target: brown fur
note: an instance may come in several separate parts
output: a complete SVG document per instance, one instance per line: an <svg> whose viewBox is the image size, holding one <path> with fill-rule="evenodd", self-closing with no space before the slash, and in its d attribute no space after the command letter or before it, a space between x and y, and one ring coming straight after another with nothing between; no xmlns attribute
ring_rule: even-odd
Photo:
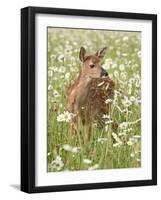
<svg viewBox="0 0 161 200"><path fill-rule="evenodd" d="M78 77L70 87L69 86L67 101L67 110L77 115L73 119L73 126L72 128L74 136L78 130L78 118L80 118L84 125L85 134L84 137L85 142L89 142L91 135L91 125L92 121L97 120L99 127L103 127L104 124L102 118L103 114L109 114L111 109L111 102L107 104L104 102L108 99L113 99L114 93L114 88L115 84L109 77L103 78L101 77L101 73L105 71L100 64L101 59L104 54L105 48L98 51L95 55L91 56L85 56L85 49L81 47L80 54L80 60L82 61L81 66L80 73ZM91 68L89 65L94 64L95 66Z"/></svg>

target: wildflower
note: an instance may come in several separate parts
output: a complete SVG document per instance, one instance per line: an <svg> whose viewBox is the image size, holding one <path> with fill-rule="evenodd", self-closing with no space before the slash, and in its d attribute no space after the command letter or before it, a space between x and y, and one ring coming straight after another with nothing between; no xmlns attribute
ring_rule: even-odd
<svg viewBox="0 0 161 200"><path fill-rule="evenodd" d="M50 68L54 71L52 72L58 72L58 68L56 67L54 67Z"/></svg>
<svg viewBox="0 0 161 200"><path fill-rule="evenodd" d="M56 156L55 160L51 162L53 163L50 163L54 166L52 167L58 170L58 171L61 170L64 165L64 164L61 157L60 156Z"/></svg>
<svg viewBox="0 0 161 200"><path fill-rule="evenodd" d="M136 102L136 104L141 104L141 99L137 99Z"/></svg>
<svg viewBox="0 0 161 200"><path fill-rule="evenodd" d="M50 153L49 151L47 155L50 156L51 155L51 151Z"/></svg>
<svg viewBox="0 0 161 200"><path fill-rule="evenodd" d="M140 84L140 80L138 80L135 82L135 86L138 88L139 88L141 83Z"/></svg>
<svg viewBox="0 0 161 200"><path fill-rule="evenodd" d="M80 148L76 147L73 147L68 144L64 144L63 147L64 150L70 152L74 154L78 153L78 149Z"/></svg>
<svg viewBox="0 0 161 200"><path fill-rule="evenodd" d="M64 111L64 113L58 115L57 117L57 121L60 122L70 122L73 116L74 118L74 115L73 114L68 112L69 111Z"/></svg>
<svg viewBox="0 0 161 200"><path fill-rule="evenodd" d="M113 69L117 67L117 64L115 63L113 63L112 67Z"/></svg>
<svg viewBox="0 0 161 200"><path fill-rule="evenodd" d="M113 46L109 46L109 49L112 50L115 48Z"/></svg>
<svg viewBox="0 0 161 200"><path fill-rule="evenodd" d="M58 70L59 73L64 73L65 71L65 67L61 66Z"/></svg>
<svg viewBox="0 0 161 200"><path fill-rule="evenodd" d="M63 147L63 149L67 151L71 151L72 147L68 144L64 144Z"/></svg>
<svg viewBox="0 0 161 200"><path fill-rule="evenodd" d="M107 64L103 64L102 67L106 70L108 70L110 67L111 66Z"/></svg>
<svg viewBox="0 0 161 200"><path fill-rule="evenodd" d="M74 147L71 149L71 153L75 154L78 153L79 148L78 147Z"/></svg>
<svg viewBox="0 0 161 200"><path fill-rule="evenodd" d="M53 78L52 76L52 80L58 80L58 77L54 76Z"/></svg>
<svg viewBox="0 0 161 200"><path fill-rule="evenodd" d="M49 70L48 72L48 76L51 77L53 76L53 71Z"/></svg>
<svg viewBox="0 0 161 200"><path fill-rule="evenodd" d="M127 142L127 145L132 146L136 141L137 143L137 139L136 139L132 137L128 139L130 140Z"/></svg>
<svg viewBox="0 0 161 200"><path fill-rule="evenodd" d="M131 124L135 124L141 121L141 118L134 121L130 122L127 123Z"/></svg>
<svg viewBox="0 0 161 200"><path fill-rule="evenodd" d="M72 114L67 111L65 111L64 114L64 120L67 122L71 121L72 117Z"/></svg>
<svg viewBox="0 0 161 200"><path fill-rule="evenodd" d="M128 123L126 122L122 122L119 126L120 129L127 129L128 125Z"/></svg>
<svg viewBox="0 0 161 200"><path fill-rule="evenodd" d="M65 61L65 57L64 54L60 54L62 55L59 55L58 60L60 62L64 62Z"/></svg>
<svg viewBox="0 0 161 200"><path fill-rule="evenodd" d="M120 64L119 67L120 71L123 71L125 69L125 65L124 64Z"/></svg>
<svg viewBox="0 0 161 200"><path fill-rule="evenodd" d="M66 73L64 78L66 79L64 80L68 80L70 77L70 73L68 73L70 72Z"/></svg>
<svg viewBox="0 0 161 200"><path fill-rule="evenodd" d="M142 138L141 137L140 135L134 135L133 138L138 139Z"/></svg>
<svg viewBox="0 0 161 200"><path fill-rule="evenodd" d="M78 72L78 69L73 67L71 67L70 70L72 72ZM73 65L74 65L74 64L73 63Z"/></svg>
<svg viewBox="0 0 161 200"><path fill-rule="evenodd" d="M113 138L116 138L117 136L117 134L113 132L112 133Z"/></svg>
<svg viewBox="0 0 161 200"><path fill-rule="evenodd" d="M133 143L130 139L127 143L127 145L132 146L133 144Z"/></svg>
<svg viewBox="0 0 161 200"><path fill-rule="evenodd" d="M111 66L113 65L113 62L111 58L108 58L105 60L105 64L103 64L103 68L106 70L108 70L110 67Z"/></svg>
<svg viewBox="0 0 161 200"><path fill-rule="evenodd" d="M97 141L102 144L107 141L107 138L98 138L98 140Z"/></svg>
<svg viewBox="0 0 161 200"><path fill-rule="evenodd" d="M71 54L72 52L72 46L68 46L65 50L67 54Z"/></svg>
<svg viewBox="0 0 161 200"><path fill-rule="evenodd" d="M120 77L124 82L127 78L127 73L125 72L121 72Z"/></svg>
<svg viewBox="0 0 161 200"><path fill-rule="evenodd" d="M134 75L134 77L136 80L140 80L140 75L138 73Z"/></svg>
<svg viewBox="0 0 161 200"><path fill-rule="evenodd" d="M138 51L137 54L140 59L141 56L141 51Z"/></svg>
<svg viewBox="0 0 161 200"><path fill-rule="evenodd" d="M77 42L75 40L73 43L74 46L77 46Z"/></svg>
<svg viewBox="0 0 161 200"><path fill-rule="evenodd" d="M62 75L61 74L60 79L64 79L64 75Z"/></svg>
<svg viewBox="0 0 161 200"><path fill-rule="evenodd" d="M108 125L105 125L105 130L107 133L109 126Z"/></svg>
<svg viewBox="0 0 161 200"><path fill-rule="evenodd" d="M122 56L126 57L128 54L126 53L122 53Z"/></svg>
<svg viewBox="0 0 161 200"><path fill-rule="evenodd" d="M106 59L105 60L105 64L113 64L112 58L108 58Z"/></svg>
<svg viewBox="0 0 161 200"><path fill-rule="evenodd" d="M120 56L121 55L120 51L117 50L116 53L117 56Z"/></svg>
<svg viewBox="0 0 161 200"><path fill-rule="evenodd" d="M113 123L113 120L109 120L104 122L106 123L104 124L109 124Z"/></svg>
<svg viewBox="0 0 161 200"><path fill-rule="evenodd" d="M128 36L124 36L122 40L124 41L128 41L129 40Z"/></svg>
<svg viewBox="0 0 161 200"><path fill-rule="evenodd" d="M136 160L137 162L141 162L141 161L138 157Z"/></svg>
<svg viewBox="0 0 161 200"><path fill-rule="evenodd" d="M132 158L136 156L134 155L136 154L132 153L130 155Z"/></svg>
<svg viewBox="0 0 161 200"><path fill-rule="evenodd" d="M118 71L115 70L114 73L114 75L117 79L119 76L119 75Z"/></svg>
<svg viewBox="0 0 161 200"><path fill-rule="evenodd" d="M119 43L120 41L120 39L116 39L115 42L115 43Z"/></svg>
<svg viewBox="0 0 161 200"><path fill-rule="evenodd" d="M91 164L93 162L91 160L87 159L83 159L83 162L86 164Z"/></svg>
<svg viewBox="0 0 161 200"><path fill-rule="evenodd" d="M117 147L121 146L122 143L117 142L113 144L113 147Z"/></svg>
<svg viewBox="0 0 161 200"><path fill-rule="evenodd" d="M49 57L53 60L56 58L56 55L53 54Z"/></svg>
<svg viewBox="0 0 161 200"><path fill-rule="evenodd" d="M52 90L53 89L52 85L49 85L48 88L48 90Z"/></svg>
<svg viewBox="0 0 161 200"><path fill-rule="evenodd" d="M97 164L94 165L88 168L88 170L93 170L98 169L99 165Z"/></svg>
<svg viewBox="0 0 161 200"><path fill-rule="evenodd" d="M105 114L101 117L104 119L110 119L110 115Z"/></svg>
<svg viewBox="0 0 161 200"><path fill-rule="evenodd" d="M133 129L132 128L128 128L127 131L127 132L131 132Z"/></svg>
<svg viewBox="0 0 161 200"><path fill-rule="evenodd" d="M122 142L119 137L118 137L116 133L112 132L112 135L116 142L122 144Z"/></svg>
<svg viewBox="0 0 161 200"><path fill-rule="evenodd" d="M125 107L129 107L132 103L131 102L128 98L128 97L125 96L123 100L122 101L122 102Z"/></svg>
<svg viewBox="0 0 161 200"><path fill-rule="evenodd" d="M121 94L118 90L114 90L114 93L120 96L121 96Z"/></svg>
<svg viewBox="0 0 161 200"><path fill-rule="evenodd" d="M59 122L63 122L64 120L64 114L59 114L57 117L57 121Z"/></svg>
<svg viewBox="0 0 161 200"><path fill-rule="evenodd" d="M54 90L53 95L55 97L59 97L60 95L57 90Z"/></svg>
<svg viewBox="0 0 161 200"><path fill-rule="evenodd" d="M118 135L121 136L125 136L126 134L126 132L119 132Z"/></svg>
<svg viewBox="0 0 161 200"><path fill-rule="evenodd" d="M131 102L134 102L136 100L134 96L131 96L130 99Z"/></svg>

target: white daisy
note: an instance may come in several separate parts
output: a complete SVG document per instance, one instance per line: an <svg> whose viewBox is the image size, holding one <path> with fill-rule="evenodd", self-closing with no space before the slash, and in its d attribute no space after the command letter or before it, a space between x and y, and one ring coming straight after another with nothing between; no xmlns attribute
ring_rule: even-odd
<svg viewBox="0 0 161 200"><path fill-rule="evenodd" d="M74 147L71 149L71 153L75 154L78 153L79 148L78 147Z"/></svg>
<svg viewBox="0 0 161 200"><path fill-rule="evenodd" d="M55 97L59 97L60 95L58 91L56 90L54 90L53 95Z"/></svg>
<svg viewBox="0 0 161 200"><path fill-rule="evenodd" d="M57 121L60 122L70 122L73 116L74 118L74 115L73 114L68 112L69 111L64 111L64 113L58 115L57 117Z"/></svg>
<svg viewBox="0 0 161 200"><path fill-rule="evenodd" d="M66 73L64 77L66 79L64 80L69 80L70 76L70 75L69 71L68 73Z"/></svg>
<svg viewBox="0 0 161 200"><path fill-rule="evenodd" d="M51 86L50 84L48 87L48 90L52 90L53 88L52 84Z"/></svg>
<svg viewBox="0 0 161 200"><path fill-rule="evenodd" d="M132 158L136 156L134 155L136 154L132 153L130 155Z"/></svg>
<svg viewBox="0 0 161 200"><path fill-rule="evenodd" d="M128 36L124 36L122 40L124 41L128 41L129 40Z"/></svg>
<svg viewBox="0 0 161 200"><path fill-rule="evenodd" d="M86 164L91 164L93 162L91 160L87 159L83 159L83 162Z"/></svg>
<svg viewBox="0 0 161 200"><path fill-rule="evenodd" d="M55 160L51 162L53 163L50 163L54 166L52 167L58 170L58 171L61 170L64 165L64 164L61 157L60 156L56 156Z"/></svg>
<svg viewBox="0 0 161 200"><path fill-rule="evenodd" d="M48 71L48 76L51 77L53 76L53 71L51 70Z"/></svg>
<svg viewBox="0 0 161 200"><path fill-rule="evenodd" d="M72 147L68 144L64 144L63 147L64 150L67 151L71 151Z"/></svg>
<svg viewBox="0 0 161 200"><path fill-rule="evenodd" d="M98 140L97 141L102 144L107 141L107 138L98 138Z"/></svg>
<svg viewBox="0 0 161 200"><path fill-rule="evenodd" d="M120 64L119 67L120 71L123 71L125 69L125 65L124 64Z"/></svg>
<svg viewBox="0 0 161 200"><path fill-rule="evenodd" d="M110 119L110 115L104 114L103 114L102 118L105 119Z"/></svg>
<svg viewBox="0 0 161 200"><path fill-rule="evenodd" d="M99 168L99 165L97 164L94 165L88 168L88 170L94 170Z"/></svg>

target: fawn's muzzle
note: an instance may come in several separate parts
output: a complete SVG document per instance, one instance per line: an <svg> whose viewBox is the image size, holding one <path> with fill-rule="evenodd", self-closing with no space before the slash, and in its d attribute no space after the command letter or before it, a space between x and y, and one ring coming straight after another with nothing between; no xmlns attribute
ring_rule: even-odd
<svg viewBox="0 0 161 200"><path fill-rule="evenodd" d="M107 71L106 70L102 68L101 74L101 78L103 76L107 77L108 75Z"/></svg>

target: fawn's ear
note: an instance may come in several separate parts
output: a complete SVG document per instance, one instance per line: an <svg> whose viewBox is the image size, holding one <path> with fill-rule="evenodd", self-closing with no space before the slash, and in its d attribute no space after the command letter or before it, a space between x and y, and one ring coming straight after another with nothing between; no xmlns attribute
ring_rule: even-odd
<svg viewBox="0 0 161 200"><path fill-rule="evenodd" d="M105 54L107 48L105 47L97 51L95 55L100 58L103 58Z"/></svg>
<svg viewBox="0 0 161 200"><path fill-rule="evenodd" d="M79 57L82 63L83 62L84 62L85 59L85 55L86 51L84 47L81 47L80 50Z"/></svg>

